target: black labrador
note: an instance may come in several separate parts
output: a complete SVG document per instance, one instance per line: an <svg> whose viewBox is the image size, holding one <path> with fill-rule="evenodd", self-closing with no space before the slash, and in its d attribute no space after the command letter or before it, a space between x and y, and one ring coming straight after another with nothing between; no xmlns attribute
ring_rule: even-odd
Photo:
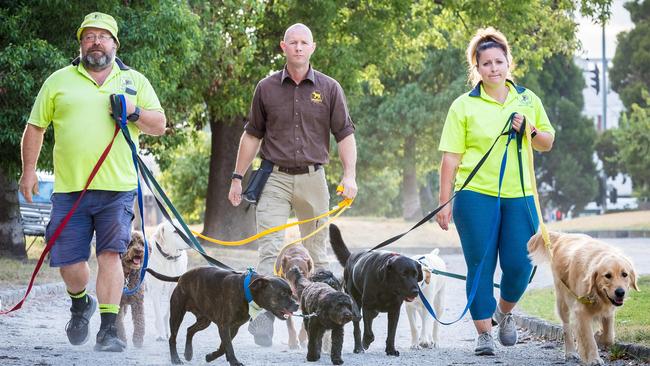
<svg viewBox="0 0 650 366"><path fill-rule="evenodd" d="M330 228L330 240L332 248L338 260L344 268L344 289L353 299L361 310L364 324L363 344L362 342L359 321L354 321L354 353L363 353L375 339L372 329L372 322L379 312L388 312L388 332L385 351L387 355L399 356L399 352L395 348L395 337L402 301L412 302L418 295L418 282L423 281L423 274L421 266L417 261L395 253L383 251L362 251L351 254L344 242L338 227L332 224Z"/></svg>
<svg viewBox="0 0 650 366"><path fill-rule="evenodd" d="M231 366L244 365L235 358L232 341L241 326L249 320L249 305L245 298L244 285L245 273L223 270L212 267L201 267L190 270L179 277L167 277L150 269L146 270L159 280L178 283L172 294L170 302L170 333L169 344L172 364L182 364L176 349L176 337L185 314L188 310L196 316L196 323L188 328L184 356L189 361L193 356L192 339L196 332L206 329L213 321L218 327L221 341L219 348L205 357L206 362L211 362L224 354ZM254 273L249 286L254 302L261 307L269 311L278 318L284 320L299 308L298 304L293 300L291 287L285 280L274 276L264 276Z"/></svg>

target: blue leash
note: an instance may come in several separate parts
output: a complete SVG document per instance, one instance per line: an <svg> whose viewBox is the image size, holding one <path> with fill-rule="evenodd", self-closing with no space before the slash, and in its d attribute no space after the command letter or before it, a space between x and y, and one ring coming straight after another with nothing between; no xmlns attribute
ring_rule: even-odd
<svg viewBox="0 0 650 366"><path fill-rule="evenodd" d="M433 317L437 321L441 324L446 325L454 324L463 318L469 309L474 300L477 291L482 270L488 253L490 248L487 247L483 257L477 268L476 274L468 297L468 301L460 316L456 320L449 322L444 322L437 318L434 310L426 298L418 284L418 291L420 299L427 310ZM500 207L501 189L507 163L507 157L509 144L512 139L516 137L516 132L511 130L509 134L501 164L499 175L498 192L496 206L496 212L495 219L492 226L492 233L490 237L490 243L494 243L496 247L497 237L497 224L499 221L501 213ZM509 119L510 122L514 114Z"/></svg>
<svg viewBox="0 0 650 366"><path fill-rule="evenodd" d="M191 232L189 228L151 172L142 160L137 153L137 149L126 126L126 107L125 100L123 95L116 95L122 107L120 108L122 115L117 120L125 138L132 152L136 173L139 172L145 184L154 195L155 201L162 214L174 227L177 233L188 246L199 253L209 264L225 270L233 270L231 267L223 263L208 255L205 250ZM146 266L148 262L148 251L145 249L145 261L142 269L140 281L141 282L146 272ZM142 198L139 179L138 181L138 203L142 209ZM181 227L179 228L168 212L168 207ZM117 103L112 97L111 102L114 110L118 108ZM143 211L141 208L140 213L142 219ZM142 222L144 226L143 218Z"/></svg>
<svg viewBox="0 0 650 366"><path fill-rule="evenodd" d="M139 178L137 184L137 201L139 210L139 214L141 222L141 229L144 240L144 259L141 269L138 283L133 288L129 289L126 285L123 290L123 294L128 296L137 292L140 288L145 276L149 257L148 242L146 236L144 224L144 212L143 197ZM120 101L121 113L119 120L119 126L131 150L136 174L137 177L139 171L138 166L137 150L130 136L127 125L126 101L124 95L120 94L118 96Z"/></svg>

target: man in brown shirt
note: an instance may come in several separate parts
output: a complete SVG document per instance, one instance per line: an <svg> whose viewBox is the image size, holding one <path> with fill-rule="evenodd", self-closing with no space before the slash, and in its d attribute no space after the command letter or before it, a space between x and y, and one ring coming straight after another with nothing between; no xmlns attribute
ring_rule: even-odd
<svg viewBox="0 0 650 366"><path fill-rule="evenodd" d="M256 208L257 228L258 232L286 223L293 209L299 221L327 212L329 204L329 194L323 166L329 162L329 146L330 132L335 137L343 166L342 197L354 198L358 190L355 177L356 155L356 145L353 125L342 88L337 81L313 69L309 61L316 47L309 28L299 23L288 27L280 44L286 58L286 64L284 68L259 82L255 91L248 121L240 141L235 170L232 177L229 199L234 206L241 204L242 184L241 179L259 150L265 164L273 164L273 170L266 183ZM268 275L273 274L273 265L283 244L284 230L258 239L259 253L258 272ZM327 268L326 242L327 230L322 230L304 242L313 260L315 268ZM263 332L254 332L256 344L271 346L272 318L261 315L257 319L268 324L252 327ZM320 220L299 226L302 236L312 232L327 220Z"/></svg>

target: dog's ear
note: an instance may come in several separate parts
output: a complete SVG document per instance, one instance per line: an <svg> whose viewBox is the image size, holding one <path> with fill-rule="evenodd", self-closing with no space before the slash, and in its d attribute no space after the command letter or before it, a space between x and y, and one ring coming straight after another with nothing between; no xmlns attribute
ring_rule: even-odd
<svg viewBox="0 0 650 366"><path fill-rule="evenodd" d="M584 295L590 295L595 289L597 285L596 283L598 276L598 271L597 269L592 272L585 275L585 276L584 280L587 285L587 293ZM578 294L579 296L582 294Z"/></svg>
<svg viewBox="0 0 650 366"><path fill-rule="evenodd" d="M430 284L431 280L432 273L429 271L425 271L425 280L424 278L426 285Z"/></svg>
<svg viewBox="0 0 650 366"><path fill-rule="evenodd" d="M417 272L417 281L418 283L422 281L424 278L423 274L422 265L418 262L416 260ZM428 282L427 283L428 285Z"/></svg>
<svg viewBox="0 0 650 366"><path fill-rule="evenodd" d="M391 257L387 259L387 260L384 264L379 267L379 277L382 282L384 282L388 279L388 275L392 268L392 264L394 261L394 257Z"/></svg>
<svg viewBox="0 0 650 366"><path fill-rule="evenodd" d="M252 292L257 292L262 290L268 286L269 282L268 278L263 277L259 277L255 279L250 283L249 287Z"/></svg>
<svg viewBox="0 0 650 366"><path fill-rule="evenodd" d="M640 291L640 290L637 283L637 276L635 271L633 267L630 267L629 275L630 275L631 284L632 288L636 290L636 291Z"/></svg>
<svg viewBox="0 0 650 366"><path fill-rule="evenodd" d="M310 275L309 274L313 273L314 266L313 261L310 257L307 262L308 268L308 273L304 274L306 275Z"/></svg>

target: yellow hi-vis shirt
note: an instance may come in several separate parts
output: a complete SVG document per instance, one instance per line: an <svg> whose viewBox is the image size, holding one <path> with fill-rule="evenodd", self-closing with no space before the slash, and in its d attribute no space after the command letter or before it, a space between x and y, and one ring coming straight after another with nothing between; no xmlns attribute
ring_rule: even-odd
<svg viewBox="0 0 650 366"><path fill-rule="evenodd" d="M140 73L127 67L116 59L109 75L101 86L97 85L81 63L67 66L51 74L41 87L27 122L44 129L53 123L55 143L53 152L55 181L54 192L61 193L81 191L100 156L112 138L116 124L110 115L110 94L123 94L136 105L143 109L163 112L157 96L148 80ZM131 151L120 131L111 150L88 189L96 190L129 191L137 188L137 180ZM128 128L135 145L138 146L139 129L132 123L128 123Z"/></svg>
<svg viewBox="0 0 650 366"><path fill-rule="evenodd" d="M455 180L455 190L459 190L471 172L502 130L511 114L515 112L526 116L526 121L536 127L538 131L548 132L554 135L555 131L551 125L540 99L533 92L515 84L509 80L506 84L510 90L503 105L488 95L480 82L471 92L459 96L451 105L443 129L439 146L439 151L463 154ZM483 165L466 188L476 192L497 197L500 168L508 136L502 136ZM505 198L523 197L519 177L516 140L513 139L509 145L507 161L501 192L501 196ZM528 173L529 163L525 152L530 141L523 138L522 159L525 195L531 195L532 191Z"/></svg>

